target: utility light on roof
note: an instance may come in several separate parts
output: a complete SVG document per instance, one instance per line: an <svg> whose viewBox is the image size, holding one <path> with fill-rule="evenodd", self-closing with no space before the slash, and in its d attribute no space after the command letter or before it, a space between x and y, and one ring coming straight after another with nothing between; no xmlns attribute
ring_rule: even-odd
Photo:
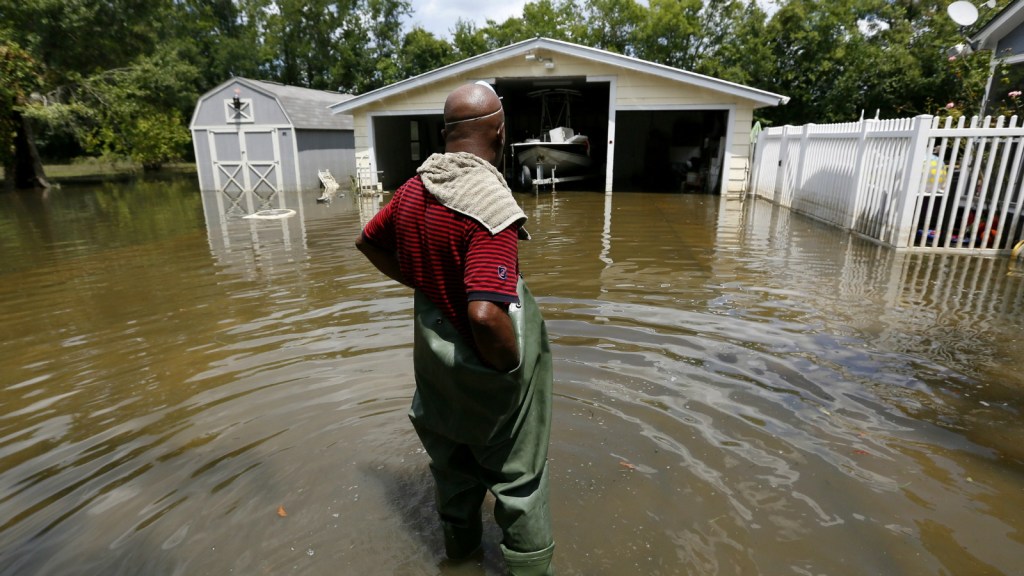
<svg viewBox="0 0 1024 576"><path fill-rule="evenodd" d="M536 62L543 63L544 67L548 69L552 69L555 67L554 63L553 58L549 57L542 57L535 54L531 52L525 55L525 60L532 62Z"/></svg>
<svg viewBox="0 0 1024 576"><path fill-rule="evenodd" d="M970 43L960 43L948 49L947 50L947 56L952 58L969 55L969 54L973 53L973 48Z"/></svg>

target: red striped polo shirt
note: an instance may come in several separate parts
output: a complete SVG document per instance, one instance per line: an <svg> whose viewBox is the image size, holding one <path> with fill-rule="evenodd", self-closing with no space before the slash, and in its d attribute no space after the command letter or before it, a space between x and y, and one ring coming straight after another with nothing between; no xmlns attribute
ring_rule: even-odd
<svg viewBox="0 0 1024 576"><path fill-rule="evenodd" d="M426 190L418 174L397 190L389 203L367 224L362 233L364 240L381 249L397 253L402 275L412 286L421 291L441 310L470 344L474 343L468 317L468 302L476 300L490 301L505 306L518 302L516 289L518 273L518 225L512 225L493 235L481 224L469 217L444 207Z"/></svg>

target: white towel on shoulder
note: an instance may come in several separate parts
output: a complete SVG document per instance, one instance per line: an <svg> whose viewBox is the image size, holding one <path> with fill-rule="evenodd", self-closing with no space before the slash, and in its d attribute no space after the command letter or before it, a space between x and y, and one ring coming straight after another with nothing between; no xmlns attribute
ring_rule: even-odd
<svg viewBox="0 0 1024 576"><path fill-rule="evenodd" d="M519 223L519 239L529 239L529 235L521 225L528 219L513 196L503 176L491 164L468 152L433 154L417 169L427 190L443 205L477 221L493 234L497 234L510 225Z"/></svg>

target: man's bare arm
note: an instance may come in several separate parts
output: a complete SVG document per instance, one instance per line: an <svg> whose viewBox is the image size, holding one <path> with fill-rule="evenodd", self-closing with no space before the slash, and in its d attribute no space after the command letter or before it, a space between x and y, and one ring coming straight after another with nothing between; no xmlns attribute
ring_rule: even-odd
<svg viewBox="0 0 1024 576"><path fill-rule="evenodd" d="M396 254L385 251L369 243L360 235L355 244L356 248L362 252L373 265L381 272L390 278L404 285L411 287L402 276L398 259Z"/></svg>
<svg viewBox="0 0 1024 576"><path fill-rule="evenodd" d="M499 306L489 301L471 301L468 306L468 313L472 332L477 348L484 360L497 370L507 372L517 367L519 363L519 354L511 319L506 311Z"/></svg>

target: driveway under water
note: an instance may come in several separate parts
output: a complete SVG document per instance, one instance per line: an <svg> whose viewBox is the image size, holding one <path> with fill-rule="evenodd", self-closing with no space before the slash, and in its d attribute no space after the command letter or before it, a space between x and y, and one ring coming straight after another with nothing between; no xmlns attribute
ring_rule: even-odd
<svg viewBox="0 0 1024 576"><path fill-rule="evenodd" d="M555 360L554 426L550 454L557 569L561 575L784 574L1015 574L1024 558L1024 274L1004 258L900 254L763 203L694 195L562 192L520 196L534 240L521 244L521 265L547 319ZM379 204L347 195L318 205L315 192L262 198L200 194L191 179L0 195L0 574L354 574L500 574L499 532L489 521L483 559L454 567L445 562L426 459L405 415L412 395L411 292L376 273L351 245ZM256 209L296 209L296 217L261 221L240 218Z"/></svg>

